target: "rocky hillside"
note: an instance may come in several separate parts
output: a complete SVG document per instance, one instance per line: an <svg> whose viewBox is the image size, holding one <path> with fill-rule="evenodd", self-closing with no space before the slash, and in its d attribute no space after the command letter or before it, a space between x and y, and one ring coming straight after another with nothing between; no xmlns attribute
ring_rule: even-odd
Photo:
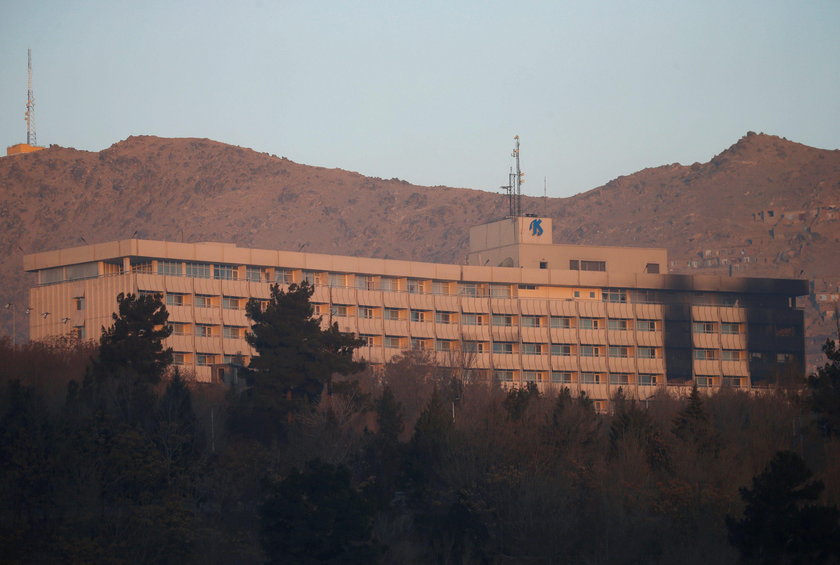
<svg viewBox="0 0 840 565"><path fill-rule="evenodd" d="M29 278L21 271L22 253L131 237L193 241L230 241L247 246L382 257L451 262L461 262L466 252L469 225L503 216L508 208L503 195L461 188L415 186L398 179L369 178L349 171L305 166L286 159L204 139L170 139L133 136L97 154L54 146L37 153L0 158L0 281L0 303L25 304ZM825 316L840 284L840 151L812 148L772 136L750 133L707 163L675 164L640 171L571 198L524 198L523 210L554 217L556 242L668 247L673 272L814 278L816 289L808 306L811 361L818 361L818 345L835 327ZM11 330L11 317L6 311L0 321L5 334Z"/></svg>

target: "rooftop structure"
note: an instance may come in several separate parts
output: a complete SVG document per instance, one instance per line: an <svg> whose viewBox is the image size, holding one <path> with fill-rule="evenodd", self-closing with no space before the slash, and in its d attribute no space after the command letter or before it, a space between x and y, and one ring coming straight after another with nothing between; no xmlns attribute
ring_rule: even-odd
<svg viewBox="0 0 840 565"><path fill-rule="evenodd" d="M495 380L509 387L534 382L541 388L562 387L584 392L597 401L607 401L620 386L629 397L648 398L661 386L742 387L766 386L788 371L804 372L803 312L796 307L796 297L808 294L807 280L666 275L667 253L662 249L564 245L553 244L551 218L527 216L501 219L471 229L467 265L457 265L245 248L223 243L182 243L131 239L25 255L23 267L37 278L30 292L30 338L37 339L64 334L97 339L101 328L110 324L118 292L163 294L174 330L167 343L175 351L175 362L193 370L198 380L212 381L227 364L246 363L254 353L243 339L250 323L243 310L248 299L267 300L271 283L287 284L306 280L316 285L312 300L325 322L338 322L340 330L359 334L367 343L357 354L374 364L383 364L395 355L412 348L427 349L439 364L461 369L469 378Z"/></svg>

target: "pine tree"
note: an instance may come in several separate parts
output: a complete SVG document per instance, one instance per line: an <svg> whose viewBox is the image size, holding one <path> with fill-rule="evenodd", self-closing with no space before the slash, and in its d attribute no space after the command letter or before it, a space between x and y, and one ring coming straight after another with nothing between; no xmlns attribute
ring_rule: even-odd
<svg viewBox="0 0 840 565"><path fill-rule="evenodd" d="M738 521L728 516L726 520L730 543L740 551L742 563L821 563L840 559L840 527L838 523L839 510L835 507L807 504L818 499L824 487L823 482L811 480L812 473L801 458L793 451L778 452L762 473L752 479L752 488L740 488L740 494L745 503L743 518Z"/></svg>
<svg viewBox="0 0 840 565"><path fill-rule="evenodd" d="M245 339L259 354L251 359L249 378L251 387L242 404L235 408L230 423L233 430L269 443L282 437L285 423L297 411L317 403L324 388L330 385L333 374L350 374L360 371L364 365L353 360L353 352L364 343L353 335L340 332L336 323L322 330L322 318L315 315L310 299L315 289L305 281L300 285L292 283L286 292L276 284L271 286L271 297L265 306L255 300L248 301L245 314L254 322Z"/></svg>
<svg viewBox="0 0 840 565"><path fill-rule="evenodd" d="M825 365L818 368L816 373L808 378L808 386L810 390L810 406L816 416L819 429L825 436L840 435L840 349L833 340L827 340L822 349L828 359Z"/></svg>

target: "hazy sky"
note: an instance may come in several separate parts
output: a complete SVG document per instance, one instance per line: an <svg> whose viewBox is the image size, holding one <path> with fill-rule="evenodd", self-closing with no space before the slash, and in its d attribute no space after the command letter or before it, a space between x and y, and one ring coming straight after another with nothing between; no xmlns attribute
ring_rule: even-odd
<svg viewBox="0 0 840 565"><path fill-rule="evenodd" d="M383 178L399 177L415 184L465 187L496 191L507 180L514 134L520 134L526 194L541 195L546 177L549 195L566 196L591 189L621 175L663 164L705 162L753 129L821 148L840 149L840 0L647 2L475 1L239 1L6 1L0 2L0 146L25 141L26 49L32 47L38 142L97 151L133 134L208 138L282 156L303 164L337 167Z"/></svg>

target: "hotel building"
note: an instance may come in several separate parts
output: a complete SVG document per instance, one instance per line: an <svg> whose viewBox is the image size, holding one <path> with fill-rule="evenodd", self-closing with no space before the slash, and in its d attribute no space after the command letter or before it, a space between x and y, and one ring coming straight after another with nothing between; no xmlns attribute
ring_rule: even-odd
<svg viewBox="0 0 840 565"><path fill-rule="evenodd" d="M336 321L342 331L357 333L367 343L357 354L376 366L408 349L424 349L440 364L465 369L474 379L493 379L512 387L536 382L541 388L567 387L599 401L610 399L619 386L631 397L646 399L660 386L753 387L770 385L784 372L804 372L803 312L796 307L796 297L808 294L807 280L674 275L661 272L668 264L666 249L552 244L552 219L527 216L507 218L471 228L467 264L459 265L244 248L224 243L182 243L131 239L26 255L23 266L37 278L30 292L30 338L39 339L68 333L82 339L95 339L111 321L118 293L160 293L164 298L174 332L166 342L174 351L175 363L191 369L199 381L211 381L232 364L247 364L253 353L244 339L249 326L244 307L249 299L268 300L270 283L286 284L308 280L316 286L312 302L325 322Z"/></svg>

